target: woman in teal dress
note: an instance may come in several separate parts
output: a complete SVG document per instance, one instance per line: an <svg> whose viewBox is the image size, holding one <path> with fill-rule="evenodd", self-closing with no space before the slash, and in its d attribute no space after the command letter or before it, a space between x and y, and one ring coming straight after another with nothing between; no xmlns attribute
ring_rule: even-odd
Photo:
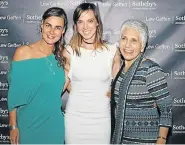
<svg viewBox="0 0 185 145"><path fill-rule="evenodd" d="M43 18L41 25L41 29L42 39L34 43L27 46L22 46L16 49L11 66L10 72L8 77L9 83L8 102L9 116L10 136L10 140L13 145L18 143L23 144L64 144L64 117L61 108L62 103L61 98L61 94L65 84L65 73L63 67L65 64L65 60L62 55L64 47L64 35L66 31L67 27L67 18L66 14L62 8L53 7L49 9L44 13Z"/></svg>

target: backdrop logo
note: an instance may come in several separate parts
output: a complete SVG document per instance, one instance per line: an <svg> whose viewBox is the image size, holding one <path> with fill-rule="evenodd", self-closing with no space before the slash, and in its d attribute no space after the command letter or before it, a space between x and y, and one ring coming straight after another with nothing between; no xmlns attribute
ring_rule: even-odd
<svg viewBox="0 0 185 145"><path fill-rule="evenodd" d="M185 126L183 125L173 125L173 133L185 133Z"/></svg>
<svg viewBox="0 0 185 145"><path fill-rule="evenodd" d="M157 44L153 45L148 45L147 49L150 50L156 49L157 50L168 50L172 49L171 45L169 44Z"/></svg>
<svg viewBox="0 0 185 145"><path fill-rule="evenodd" d="M0 8L8 8L8 1L2 1L4 0L0 1Z"/></svg>
<svg viewBox="0 0 185 145"><path fill-rule="evenodd" d="M168 79L172 79L172 71L170 72L164 72L164 74L167 80Z"/></svg>
<svg viewBox="0 0 185 145"><path fill-rule="evenodd" d="M0 123L0 128L7 128L9 126L6 124Z"/></svg>
<svg viewBox="0 0 185 145"><path fill-rule="evenodd" d="M48 2L44 1L40 1L40 6L45 7L57 7L55 6L60 7L58 6L63 7L65 6L65 3L64 3L57 1L59 2L51 1Z"/></svg>
<svg viewBox="0 0 185 145"><path fill-rule="evenodd" d="M115 30L107 29L109 30L105 30L103 33L104 36L108 35L112 36L110 35L119 35L120 34L120 30Z"/></svg>
<svg viewBox="0 0 185 145"><path fill-rule="evenodd" d="M0 82L0 90L5 91L3 90L8 90L8 86L9 86L7 82Z"/></svg>
<svg viewBox="0 0 185 145"><path fill-rule="evenodd" d="M155 30L149 30L149 37L151 38L156 37L156 35L157 31Z"/></svg>
<svg viewBox="0 0 185 145"><path fill-rule="evenodd" d="M150 17L146 16L145 19L147 22L167 22L171 21L171 18L169 17L162 16Z"/></svg>
<svg viewBox="0 0 185 145"><path fill-rule="evenodd" d="M175 16L174 21L175 24L185 24L185 15L183 16Z"/></svg>
<svg viewBox="0 0 185 145"><path fill-rule="evenodd" d="M181 44L176 44L178 43L174 44L174 50L177 52L185 52L185 43Z"/></svg>
<svg viewBox="0 0 185 145"><path fill-rule="evenodd" d="M29 23L40 23L42 19L42 15L35 15L37 14L34 15L26 14L24 20L24 22Z"/></svg>
<svg viewBox="0 0 185 145"><path fill-rule="evenodd" d="M119 2L121 1L117 2L111 1L113 2L104 2L103 1L102 6L107 7L125 7L123 8L129 7L129 2Z"/></svg>
<svg viewBox="0 0 185 145"><path fill-rule="evenodd" d="M6 70L1 70L0 73L0 75L7 75L8 71Z"/></svg>
<svg viewBox="0 0 185 145"><path fill-rule="evenodd" d="M0 36L3 37L8 36L9 31L8 28L0 28Z"/></svg>
<svg viewBox="0 0 185 145"><path fill-rule="evenodd" d="M5 110L1 108L0 109L0 117L8 117L8 110L6 108Z"/></svg>
<svg viewBox="0 0 185 145"><path fill-rule="evenodd" d="M110 35L108 36L112 35L113 31L111 30L105 30L103 33L103 35Z"/></svg>
<svg viewBox="0 0 185 145"><path fill-rule="evenodd" d="M173 105L174 106L185 106L185 99L183 98L174 98Z"/></svg>
<svg viewBox="0 0 185 145"><path fill-rule="evenodd" d="M7 98L2 98L4 97L0 98L0 102L7 102Z"/></svg>
<svg viewBox="0 0 185 145"><path fill-rule="evenodd" d="M6 16L0 16L0 20L22 20L22 17L20 16L12 15L8 15Z"/></svg>
<svg viewBox="0 0 185 145"><path fill-rule="evenodd" d="M82 1L72 0L68 0L68 2L64 3L60 1L40 1L40 6L45 7L68 7L69 9L73 8L72 9L82 3L80 2Z"/></svg>
<svg viewBox="0 0 185 145"><path fill-rule="evenodd" d="M4 56L0 55L0 63L4 64L2 63L8 63L9 58L7 57L9 56Z"/></svg>
<svg viewBox="0 0 185 145"><path fill-rule="evenodd" d="M9 140L9 136L7 135L0 134L0 140L4 142L5 141Z"/></svg>
<svg viewBox="0 0 185 145"><path fill-rule="evenodd" d="M8 18L5 16L0 16L0 20L6 20Z"/></svg>
<svg viewBox="0 0 185 145"><path fill-rule="evenodd" d="M173 72L173 79L177 79L175 80L180 79L185 79L185 70L178 71L180 70L176 70L174 71Z"/></svg>
<svg viewBox="0 0 185 145"><path fill-rule="evenodd" d="M69 6L74 6L76 9L76 5L77 6L81 4L81 1L73 0L68 0L68 3L66 3L70 5ZM69 7L69 8L70 8L71 7Z"/></svg>
<svg viewBox="0 0 185 145"><path fill-rule="evenodd" d="M156 2L144 1L132 1L131 4L132 9L139 10L155 10L157 6Z"/></svg>
<svg viewBox="0 0 185 145"><path fill-rule="evenodd" d="M22 20L22 18L19 14L19 16L13 15L7 15L6 19L7 17L7 20Z"/></svg>
<svg viewBox="0 0 185 145"><path fill-rule="evenodd" d="M21 46L22 44L21 43L17 43L13 42L14 43L0 43L0 48L8 48L6 47L11 48L16 48Z"/></svg>

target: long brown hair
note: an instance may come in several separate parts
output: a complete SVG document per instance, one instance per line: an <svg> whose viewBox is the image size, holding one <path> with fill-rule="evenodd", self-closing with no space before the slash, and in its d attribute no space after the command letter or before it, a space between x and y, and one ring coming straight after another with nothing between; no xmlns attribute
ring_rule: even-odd
<svg viewBox="0 0 185 145"><path fill-rule="evenodd" d="M75 10L73 16L73 20L74 24L73 29L73 35L71 39L69 45L70 43L71 48L74 50L78 57L79 55L80 57L80 47L82 43L82 36L78 33L76 28L77 22L79 18L84 11L92 10L95 16L96 20L98 24L95 36L95 44L94 42L95 49L100 48L106 47L106 43L102 40L103 28L102 22L100 16L98 8L92 3L83 3L79 5Z"/></svg>

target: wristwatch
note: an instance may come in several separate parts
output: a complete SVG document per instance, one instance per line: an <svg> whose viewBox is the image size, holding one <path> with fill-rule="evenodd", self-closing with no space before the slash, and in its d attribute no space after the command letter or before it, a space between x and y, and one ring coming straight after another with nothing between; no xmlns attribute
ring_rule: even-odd
<svg viewBox="0 0 185 145"><path fill-rule="evenodd" d="M9 130L13 130L18 128L17 127L16 125L9 125Z"/></svg>

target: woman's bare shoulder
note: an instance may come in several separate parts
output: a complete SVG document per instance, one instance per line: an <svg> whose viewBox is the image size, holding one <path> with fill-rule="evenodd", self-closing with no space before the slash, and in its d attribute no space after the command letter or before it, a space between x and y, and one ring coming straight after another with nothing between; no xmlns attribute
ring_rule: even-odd
<svg viewBox="0 0 185 145"><path fill-rule="evenodd" d="M19 47L18 47L15 52L13 58L14 61L19 61L29 59L31 58L31 47L27 46L28 45L24 45Z"/></svg>

